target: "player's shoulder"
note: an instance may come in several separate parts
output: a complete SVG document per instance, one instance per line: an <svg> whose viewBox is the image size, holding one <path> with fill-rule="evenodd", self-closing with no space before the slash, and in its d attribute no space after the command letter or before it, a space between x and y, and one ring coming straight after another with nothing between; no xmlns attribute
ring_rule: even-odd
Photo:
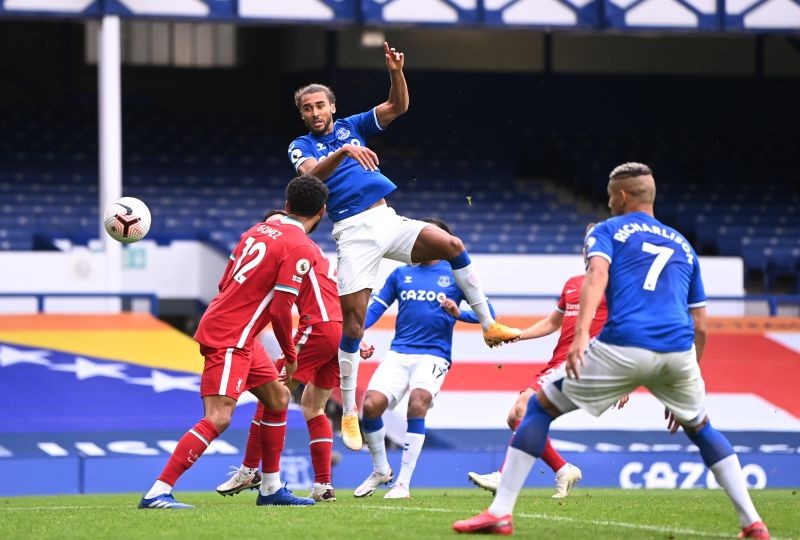
<svg viewBox="0 0 800 540"><path fill-rule="evenodd" d="M571 289L575 289L575 288L579 289L582 285L585 276L583 273L578 275L572 276L568 278L564 285L563 290Z"/></svg>

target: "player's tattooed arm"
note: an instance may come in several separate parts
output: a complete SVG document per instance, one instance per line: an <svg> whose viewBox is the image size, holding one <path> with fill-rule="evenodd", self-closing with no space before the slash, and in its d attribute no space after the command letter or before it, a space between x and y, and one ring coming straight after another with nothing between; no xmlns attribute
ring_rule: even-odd
<svg viewBox="0 0 800 540"><path fill-rule="evenodd" d="M390 74L391 83L389 96L386 101L380 104L376 108L376 115L380 126L385 128L388 124L408 110L410 98L406 81L403 72L404 62L405 58L403 53L391 47L385 41L384 46L384 52L387 69Z"/></svg>

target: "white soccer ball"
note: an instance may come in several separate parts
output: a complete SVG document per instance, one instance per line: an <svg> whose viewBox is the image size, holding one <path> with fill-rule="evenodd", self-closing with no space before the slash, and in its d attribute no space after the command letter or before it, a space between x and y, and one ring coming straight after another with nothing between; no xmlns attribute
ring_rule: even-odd
<svg viewBox="0 0 800 540"><path fill-rule="evenodd" d="M111 203L106 209L104 217L104 228L111 237L120 242L127 244L137 242L146 236L149 231L151 223L151 215L149 209L141 200L131 197L122 197Z"/></svg>

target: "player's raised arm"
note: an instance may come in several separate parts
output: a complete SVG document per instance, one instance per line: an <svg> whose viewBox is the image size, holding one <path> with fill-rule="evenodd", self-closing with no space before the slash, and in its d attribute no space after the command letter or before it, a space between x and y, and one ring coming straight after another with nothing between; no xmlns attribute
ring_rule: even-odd
<svg viewBox="0 0 800 540"><path fill-rule="evenodd" d="M391 84L389 96L386 101L380 104L376 108L376 116L381 127L384 128L390 123L408 110L409 104L409 96L407 84L403 73L404 61L404 54L391 47L385 41L384 46L384 52L386 61L386 65L390 75Z"/></svg>
<svg viewBox="0 0 800 540"><path fill-rule="evenodd" d="M558 310L553 310L548 317L542 319L522 331L518 340L528 340L546 336L551 334L560 329L563 321L564 313Z"/></svg>

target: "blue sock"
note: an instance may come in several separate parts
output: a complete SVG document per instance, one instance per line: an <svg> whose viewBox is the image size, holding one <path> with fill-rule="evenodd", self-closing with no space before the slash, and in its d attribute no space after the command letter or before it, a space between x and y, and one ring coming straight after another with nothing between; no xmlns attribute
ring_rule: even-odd
<svg viewBox="0 0 800 540"><path fill-rule="evenodd" d="M513 447L536 457L540 457L544 449L549 430L550 425L553 419L539 404L535 394L530 399L526 413L516 432L510 445Z"/></svg>
<svg viewBox="0 0 800 540"><path fill-rule="evenodd" d="M407 433L414 433L422 435L425 435L425 417L421 418L407 418Z"/></svg>
<svg viewBox="0 0 800 540"><path fill-rule="evenodd" d="M471 264L471 260L465 249L464 249L458 256L453 259L448 261L451 266L453 270L463 268Z"/></svg>
<svg viewBox="0 0 800 540"><path fill-rule="evenodd" d="M362 420L362 424L363 428L366 433L372 433L377 431L381 429L384 425L381 417L380 416L376 418L368 418L364 417Z"/></svg>
<svg viewBox="0 0 800 540"><path fill-rule="evenodd" d="M360 345L361 339L352 339L342 335L340 342L339 348L344 351L350 353L354 353L358 351Z"/></svg>
<svg viewBox="0 0 800 540"><path fill-rule="evenodd" d="M687 436L699 449L704 462L709 467L735 453L729 441L723 434L712 427L709 421L703 428L695 433L687 432Z"/></svg>

